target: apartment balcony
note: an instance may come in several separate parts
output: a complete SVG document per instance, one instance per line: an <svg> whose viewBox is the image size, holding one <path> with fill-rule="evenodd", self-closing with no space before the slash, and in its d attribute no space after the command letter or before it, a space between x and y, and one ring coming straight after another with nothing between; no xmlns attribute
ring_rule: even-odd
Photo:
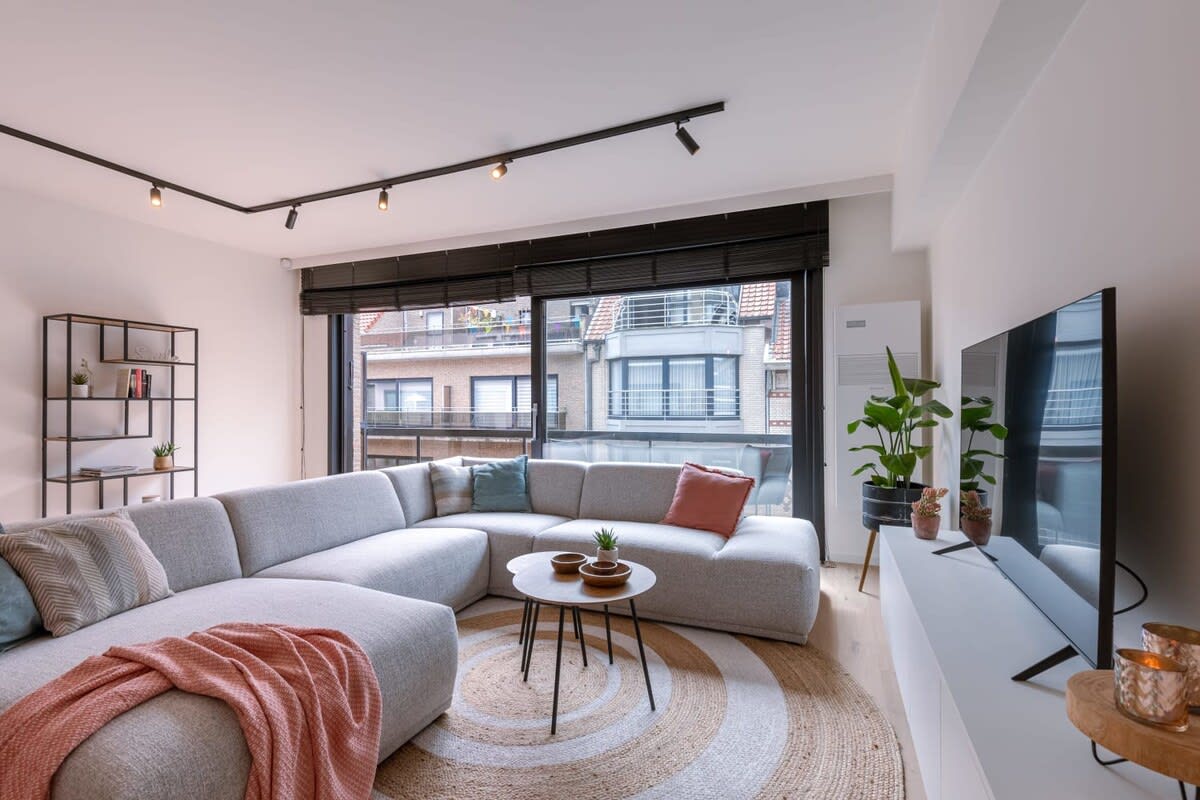
<svg viewBox="0 0 1200 800"><path fill-rule="evenodd" d="M527 410L487 410L467 408L459 409L419 410L383 409L367 408L362 427L373 429L395 428L432 430L436 431L473 430L524 432L527 436L532 427L531 413ZM547 427L552 430L565 428L567 414L566 410L547 411Z"/></svg>
<svg viewBox="0 0 1200 800"><path fill-rule="evenodd" d="M743 332L739 323L737 302L733 293L722 289L705 289L641 294L624 297L611 330L605 337L605 356L610 359L657 355L661 356L742 353Z"/></svg>
<svg viewBox="0 0 1200 800"><path fill-rule="evenodd" d="M494 323L453 326L436 329L417 329L364 335L362 345L365 350L386 350L392 352L435 351L444 353L448 351L492 351L500 349L529 349L532 338L532 325L527 322L498 322ZM573 317L548 319L546 323L546 337L549 345L579 345L582 340L582 319Z"/></svg>

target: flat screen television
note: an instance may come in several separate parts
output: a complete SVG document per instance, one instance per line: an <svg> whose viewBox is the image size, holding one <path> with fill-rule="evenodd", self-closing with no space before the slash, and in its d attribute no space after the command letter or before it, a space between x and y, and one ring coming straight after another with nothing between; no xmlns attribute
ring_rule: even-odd
<svg viewBox="0 0 1200 800"><path fill-rule="evenodd" d="M996 482L979 481L984 503L992 509L992 537L982 549L1027 598L1059 629L1071 645L1038 667L1046 668L1071 656L1074 650L1097 669L1111 669L1116 551L1115 507L1116 431L1115 290L1110 287L962 350L962 396L993 400L992 420L1008 428L1006 438L963 429L959 452L982 461L982 471ZM1014 677L1020 680L1035 674L1035 669Z"/></svg>

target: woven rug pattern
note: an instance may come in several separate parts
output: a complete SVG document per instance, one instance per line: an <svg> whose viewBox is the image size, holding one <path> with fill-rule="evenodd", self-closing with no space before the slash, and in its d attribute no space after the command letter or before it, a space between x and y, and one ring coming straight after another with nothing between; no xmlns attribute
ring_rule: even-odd
<svg viewBox="0 0 1200 800"><path fill-rule="evenodd" d="M376 800L407 800L411 798L582 800L632 797L695 800L747 798L811 798L815 800L902 800L905 788L898 744L891 727L863 689L835 663L813 648L686 627L645 622L641 623L658 710L650 711L630 618L612 615L615 664L608 664L602 614L583 612L589 664L585 669L568 613L565 629L558 732L549 735L558 611L543 608L528 684L521 680L517 640L521 611L519 604L490 597L459 615L460 654L459 673L452 708L378 768L375 787Z"/></svg>

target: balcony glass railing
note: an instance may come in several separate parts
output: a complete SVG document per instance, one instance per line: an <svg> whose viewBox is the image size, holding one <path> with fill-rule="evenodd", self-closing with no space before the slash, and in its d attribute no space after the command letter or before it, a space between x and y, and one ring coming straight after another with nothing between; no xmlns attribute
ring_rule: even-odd
<svg viewBox="0 0 1200 800"><path fill-rule="evenodd" d="M369 349L382 349L407 351L419 350L482 349L501 347L529 346L531 342L531 325L527 322L495 322L430 329L419 329L365 334L363 338L363 347ZM582 319L574 318L547 319L547 338L550 343L579 342L582 336Z"/></svg>
<svg viewBox="0 0 1200 800"><path fill-rule="evenodd" d="M608 416L612 418L660 420L673 419L736 419L740 412L740 398L738 389L644 389L610 390Z"/></svg>
<svg viewBox="0 0 1200 800"><path fill-rule="evenodd" d="M736 298L731 292L719 289L696 290L640 294L626 296L623 300L614 324L615 331L696 326L736 326L738 322L738 311Z"/></svg>
<svg viewBox="0 0 1200 800"><path fill-rule="evenodd" d="M533 427L530 410L441 409L437 410L405 410L367 407L364 425L370 428L411 428L455 430L474 429L528 431ZM547 411L547 427L552 430L564 428L566 423L566 410L561 410Z"/></svg>

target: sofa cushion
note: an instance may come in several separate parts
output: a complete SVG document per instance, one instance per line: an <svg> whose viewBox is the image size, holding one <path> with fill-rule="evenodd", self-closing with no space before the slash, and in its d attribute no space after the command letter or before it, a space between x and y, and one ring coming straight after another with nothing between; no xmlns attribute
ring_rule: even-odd
<svg viewBox="0 0 1200 800"><path fill-rule="evenodd" d="M661 523L715 532L727 537L733 534L754 484L754 479L729 473L695 464L685 463L680 473L671 505Z"/></svg>
<svg viewBox="0 0 1200 800"><path fill-rule="evenodd" d="M429 473L437 516L444 516L471 511L473 491L473 468L431 461Z"/></svg>
<svg viewBox="0 0 1200 800"><path fill-rule="evenodd" d="M483 531L459 528L435 530L408 529L383 533L269 567L254 576L265 578L290 578L338 581L390 593L443 604L458 610L486 594L488 571L488 540Z"/></svg>
<svg viewBox="0 0 1200 800"><path fill-rule="evenodd" d="M528 456L522 455L515 458L499 460L471 467L473 491L470 511L475 512L518 512L527 513L531 511L527 477Z"/></svg>
<svg viewBox="0 0 1200 800"><path fill-rule="evenodd" d="M681 467L677 465L624 463L596 463L588 466L583 484L578 517L585 518L656 523L662 520L670 507Z"/></svg>
<svg viewBox="0 0 1200 800"><path fill-rule="evenodd" d="M325 477L272 486L234 491L216 496L227 509L237 542L243 574L251 575L276 564L380 533L405 527L405 518L396 493L387 477L374 471Z"/></svg>
<svg viewBox="0 0 1200 800"><path fill-rule="evenodd" d="M126 509L139 534L162 565L172 590L179 591L242 576L237 544L224 505L213 497L179 499L131 506ZM11 533L28 530L66 519L79 519L107 515L112 511L90 511L64 517L10 524L4 529Z"/></svg>
<svg viewBox="0 0 1200 800"><path fill-rule="evenodd" d="M527 476L531 507L534 513L572 518L579 516L579 504L584 480L588 467L587 463L574 461L542 459L529 459L527 467ZM490 459L466 457L461 459L462 465L473 466L490 463Z"/></svg>
<svg viewBox="0 0 1200 800"><path fill-rule="evenodd" d="M516 597L506 565L511 559L531 552L536 534L544 530L568 521L567 517L533 513L495 512L471 512L444 517L431 518L415 525L413 529L470 528L486 532L489 545L489 574L488 589L489 593Z"/></svg>
<svg viewBox="0 0 1200 800"><path fill-rule="evenodd" d="M44 625L55 637L64 636L120 612L168 597L171 593L163 568L138 533L128 514L122 510L100 517L65 520L27 531L0 536L0 554L19 575L33 598Z"/></svg>
<svg viewBox="0 0 1200 800"><path fill-rule="evenodd" d="M388 468L381 470L391 481L399 499L407 524L411 526L426 519L436 516L436 510L430 475L430 467L428 461L396 467Z"/></svg>
<svg viewBox="0 0 1200 800"><path fill-rule="evenodd" d="M146 642L165 636L182 635L226 621L268 622L338 629L348 634L367 652L379 681L383 702L380 762L449 706L456 674L457 640L454 615L444 606L334 582L251 579L238 579L181 592L161 602L133 609L61 638L40 637L0 655L0 712L29 692L112 645ZM94 800L99 797L150 800L185 797L242 800L251 760L235 713L219 700L171 690L117 717L75 749L55 775L54 800Z"/></svg>

